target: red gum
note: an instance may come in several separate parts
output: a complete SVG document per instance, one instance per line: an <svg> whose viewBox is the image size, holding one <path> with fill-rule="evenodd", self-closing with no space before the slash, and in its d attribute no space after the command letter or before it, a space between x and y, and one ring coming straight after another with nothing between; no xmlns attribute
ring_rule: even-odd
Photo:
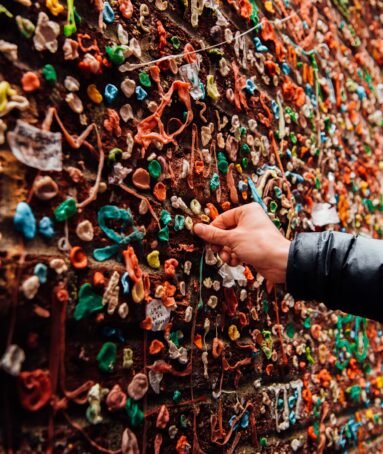
<svg viewBox="0 0 383 454"><path fill-rule="evenodd" d="M131 2L131 0L119 0L118 5L119 3L119 9L122 15L125 19L131 19L131 18L133 14L133 6Z"/></svg>
<svg viewBox="0 0 383 454"><path fill-rule="evenodd" d="M314 38L317 27L318 14L318 10L313 5L313 13L311 16L309 11L311 3L306 1L302 3L301 10L301 16L307 23L311 25L310 30L306 37L298 43L303 49L307 49L311 45Z"/></svg>
<svg viewBox="0 0 383 454"><path fill-rule="evenodd" d="M118 114L115 110L111 109L107 108L109 109L106 109L107 114L107 118L104 121L104 126L107 131L110 132L117 137L121 137L122 131L120 125L120 118Z"/></svg>
<svg viewBox="0 0 383 454"><path fill-rule="evenodd" d="M140 267L139 268L138 260L136 256L132 247L128 246L126 250L123 253L124 261L125 259L126 269L130 278L136 283L140 281L142 277L142 271Z"/></svg>
<svg viewBox="0 0 383 454"><path fill-rule="evenodd" d="M193 46L189 43L187 43L184 48L184 55L185 53L184 58L187 62L188 63L193 63L197 61L197 57Z"/></svg>
<svg viewBox="0 0 383 454"><path fill-rule="evenodd" d="M169 90L162 98L162 100L156 111L151 115L140 122L137 126L137 132L134 138L135 142L142 146L141 154L143 158L148 147L154 142L159 142L163 144L171 143L176 144L175 137L182 133L186 127L190 124L193 119L193 114L189 92L189 84L178 80L173 82ZM167 105L170 104L174 90L178 91L179 98L185 105L188 111L186 121L173 134L167 134L165 130L164 125L161 118ZM157 126L158 132L153 131Z"/></svg>
<svg viewBox="0 0 383 454"><path fill-rule="evenodd" d="M181 371L175 370L172 365L169 364L164 361L158 361L157 364L154 364L146 367L151 370L152 370L157 373L170 373L171 375L181 377L191 375L192 371L191 363L189 363L185 369Z"/></svg>
<svg viewBox="0 0 383 454"><path fill-rule="evenodd" d="M152 66L149 68L149 72L151 77L153 81L157 83L158 90L161 95L163 94L163 89L160 83L160 68L157 66Z"/></svg>
<svg viewBox="0 0 383 454"><path fill-rule="evenodd" d="M273 27L270 23L266 18L263 18L261 22L262 26L261 31L261 37L263 41L271 41L273 42L275 46L275 50L278 61L281 61L284 57L286 53L286 50L281 41L276 37L275 32Z"/></svg>
<svg viewBox="0 0 383 454"><path fill-rule="evenodd" d="M246 100L246 97L243 91L243 86L244 88L246 78L245 77L240 75L238 66L233 62L232 65L234 76L235 83L234 98L234 102L236 107L240 112L244 107L246 110L249 108Z"/></svg>
<svg viewBox="0 0 383 454"><path fill-rule="evenodd" d="M162 21L157 21L157 31L159 35L159 50L161 55L163 55L165 53L164 48L166 47L167 43L167 36L166 31L161 22Z"/></svg>
<svg viewBox="0 0 383 454"><path fill-rule="evenodd" d="M265 116L261 111L258 115L258 117L259 121L267 127L270 127L273 120L273 116L270 109L268 107L266 103L266 94L263 92L261 92L260 97L260 103L266 114Z"/></svg>

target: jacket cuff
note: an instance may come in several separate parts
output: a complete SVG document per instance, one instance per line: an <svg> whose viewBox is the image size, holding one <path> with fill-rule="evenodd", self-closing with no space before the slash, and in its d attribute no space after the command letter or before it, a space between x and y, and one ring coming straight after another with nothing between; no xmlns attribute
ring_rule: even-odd
<svg viewBox="0 0 383 454"><path fill-rule="evenodd" d="M308 300L317 299L321 300L321 288L323 289L323 282L321 282L320 273L318 273L317 264L319 248L319 244L321 240L320 233L302 233L297 235L290 245L286 276L287 291L296 299L303 299Z"/></svg>

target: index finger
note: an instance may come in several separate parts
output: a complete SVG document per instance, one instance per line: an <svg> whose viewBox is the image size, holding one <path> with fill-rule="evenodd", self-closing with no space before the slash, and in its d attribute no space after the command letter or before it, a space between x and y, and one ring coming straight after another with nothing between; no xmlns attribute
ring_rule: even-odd
<svg viewBox="0 0 383 454"><path fill-rule="evenodd" d="M224 212L216 217L210 224L214 226L223 229L230 229L236 227L239 221L240 213L241 215L243 206L241 206L229 210Z"/></svg>

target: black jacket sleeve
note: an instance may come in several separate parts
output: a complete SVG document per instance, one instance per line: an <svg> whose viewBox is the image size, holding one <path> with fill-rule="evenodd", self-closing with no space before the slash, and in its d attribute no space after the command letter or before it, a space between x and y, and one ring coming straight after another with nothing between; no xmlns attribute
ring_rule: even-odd
<svg viewBox="0 0 383 454"><path fill-rule="evenodd" d="M376 320L383 321L383 240L375 240L343 233L326 231L319 233L299 233L290 245L286 278L288 291L296 299L314 300L323 301L331 310L339 309L345 312Z"/></svg>

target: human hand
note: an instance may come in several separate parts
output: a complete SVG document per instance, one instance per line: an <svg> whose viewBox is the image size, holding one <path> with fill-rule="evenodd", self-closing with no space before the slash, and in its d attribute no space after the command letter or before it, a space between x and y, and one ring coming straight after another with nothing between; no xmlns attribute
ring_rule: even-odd
<svg viewBox="0 0 383 454"><path fill-rule="evenodd" d="M284 283L286 278L286 272L290 242L282 235L258 203L251 203L224 212L214 219L210 225L199 223L194 226L194 232L204 240L212 245L213 250L219 253L221 259L230 265L235 266L243 262L251 265L268 280L274 283Z"/></svg>

